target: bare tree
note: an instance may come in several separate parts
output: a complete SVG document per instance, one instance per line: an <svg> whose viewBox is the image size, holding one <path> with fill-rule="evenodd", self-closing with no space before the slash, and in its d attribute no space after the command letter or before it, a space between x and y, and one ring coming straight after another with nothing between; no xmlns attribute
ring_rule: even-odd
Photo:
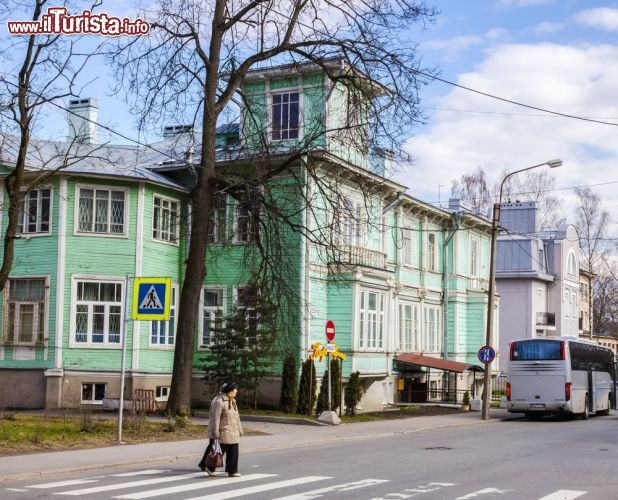
<svg viewBox="0 0 618 500"><path fill-rule="evenodd" d="M618 276L616 270L616 266L611 259L606 259L598 270L596 275L592 277L593 281L592 293L593 301L593 308L592 325L594 323L597 334L608 334L618 338L618 297L616 293L618 286Z"/></svg>
<svg viewBox="0 0 618 500"><path fill-rule="evenodd" d="M269 230L284 222L287 229L309 238L313 235L297 212L287 211L261 188L286 175L300 189L304 206L311 209L311 201L322 197L324 210L315 209L315 215L327 223L323 233L339 224L341 218L332 215L337 202L318 172L337 175L324 153L321 159L308 158L308 152L316 149L311 139L328 133L323 125L318 135L310 133L282 160L271 148L258 119L254 118L263 106L242 91L242 83L250 70L287 63L292 71L300 63L311 63L348 94L348 121L334 126L341 132L355 128L355 134L339 133L333 138L343 151L351 146L345 141L354 136L356 150L365 155L376 145L393 150L418 118L419 63L414 45L397 42L412 23L429 21L436 13L421 1L406 0L214 0L207 2L196 0L161 0L141 16L152 23L150 37L121 44L113 59L143 128L158 126L170 116L177 120L182 116L201 129L195 145L199 152L195 161L196 183L189 196L193 214L185 280L182 287L172 381L168 409L176 413L183 404L189 407L196 315L200 292L207 270L205 261L215 193L224 191L240 201L245 191L254 204L252 214L259 214ZM235 169L233 161L216 156L216 129L218 119L243 108L242 122L245 149L234 159L244 162L245 169ZM258 254L283 252L274 239L260 239L262 235L277 235L273 231L255 231ZM266 279L283 276L274 262L255 257ZM356 175L348 173L333 184L340 186ZM314 116L307 122L324 122L324 117ZM312 190L307 189L308 179L312 181Z"/></svg>
<svg viewBox="0 0 618 500"><path fill-rule="evenodd" d="M454 198L458 198L467 201L473 209L479 209L483 214L487 214L491 205L491 195L489 190L485 172L482 167L479 167L469 174L463 174L459 180L456 179L452 181L451 194Z"/></svg>
<svg viewBox="0 0 618 500"><path fill-rule="evenodd" d="M592 338L595 325L593 321L593 288L597 287L594 277L601 275L608 256L609 248L605 239L608 227L611 222L610 213L603 208L601 197L589 188L576 188L575 193L577 198L576 223L581 251L583 255L583 264L592 275L592 283L588 290L589 317L591 322L590 327L590 335ZM602 308L600 303L597 307Z"/></svg>
<svg viewBox="0 0 618 500"><path fill-rule="evenodd" d="M8 220L3 241L4 251L0 275L0 291L4 287L12 268L14 256L14 244L17 234L22 192L33 189L37 184L59 170L94 151L91 147L87 153L81 151L79 138L71 142L61 149L50 150L41 143L33 144L32 134L48 107L63 104L65 99L79 94L78 78L89 59L98 53L99 48L90 49L88 54L79 54L77 48L80 39L56 34L11 35L0 43L0 60L4 61L7 71L0 74L0 124L4 130L0 147L0 160L12 167L12 171L5 179L4 186L7 196L4 204L8 209ZM49 0L8 0L0 5L0 21L19 20L40 21ZM39 174L28 176L26 170L29 165L39 170ZM72 6L65 2L64 7ZM97 7L97 2L90 9Z"/></svg>

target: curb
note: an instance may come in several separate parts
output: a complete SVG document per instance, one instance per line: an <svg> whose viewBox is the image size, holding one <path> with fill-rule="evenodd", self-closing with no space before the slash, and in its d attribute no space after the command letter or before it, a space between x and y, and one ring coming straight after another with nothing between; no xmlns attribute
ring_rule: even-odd
<svg viewBox="0 0 618 500"><path fill-rule="evenodd" d="M201 453L196 454L172 455L154 458L137 459L124 462L120 461L113 463L70 468L36 472L30 472L5 476L0 475L0 483L11 481L17 481L33 479L51 476L55 476L101 470L152 464L158 464L199 458ZM478 420L471 420L467 422L452 423L440 426L428 426L410 430L390 432L367 435L330 437L330 442L349 442L396 436L402 436L439 429L450 428L520 419L521 417L515 416L511 418L492 419L488 421ZM300 447L318 446L323 445L324 441L307 441L304 442L274 445L270 444L243 449L243 453L254 453L295 448Z"/></svg>
<svg viewBox="0 0 618 500"><path fill-rule="evenodd" d="M252 415L240 414L241 421L275 423L299 425L319 426L323 426L326 424L313 420L300 417L286 417L263 415ZM208 419L208 413L204 412L195 412L194 417Z"/></svg>

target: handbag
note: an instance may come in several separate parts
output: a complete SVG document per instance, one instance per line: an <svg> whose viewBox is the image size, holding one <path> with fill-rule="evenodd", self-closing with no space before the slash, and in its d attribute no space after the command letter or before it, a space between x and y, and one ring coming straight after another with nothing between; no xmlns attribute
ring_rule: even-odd
<svg viewBox="0 0 618 500"><path fill-rule="evenodd" d="M223 455L221 447L218 440L215 440L211 449L206 458L206 467L211 470L215 470L216 468L220 468L224 466L223 459Z"/></svg>

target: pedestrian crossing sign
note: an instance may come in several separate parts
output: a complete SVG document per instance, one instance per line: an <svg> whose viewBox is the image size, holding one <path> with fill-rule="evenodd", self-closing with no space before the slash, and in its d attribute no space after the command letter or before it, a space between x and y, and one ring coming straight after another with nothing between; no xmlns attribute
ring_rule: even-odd
<svg viewBox="0 0 618 500"><path fill-rule="evenodd" d="M170 314L171 282L171 278L154 277L141 277L135 279L133 296L132 319L137 320L169 320Z"/></svg>

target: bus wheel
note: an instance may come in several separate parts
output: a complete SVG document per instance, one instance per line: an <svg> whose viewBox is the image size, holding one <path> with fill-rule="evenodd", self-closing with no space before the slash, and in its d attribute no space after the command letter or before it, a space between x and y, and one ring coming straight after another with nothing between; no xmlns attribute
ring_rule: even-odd
<svg viewBox="0 0 618 500"><path fill-rule="evenodd" d="M610 414L611 402L611 398L612 397L608 398L607 408L603 410L599 411L597 411L597 415L602 416L606 416Z"/></svg>
<svg viewBox="0 0 618 500"><path fill-rule="evenodd" d="M589 400L588 395L586 395L585 400L585 406L584 410L581 415L582 420L587 420L589 417Z"/></svg>

